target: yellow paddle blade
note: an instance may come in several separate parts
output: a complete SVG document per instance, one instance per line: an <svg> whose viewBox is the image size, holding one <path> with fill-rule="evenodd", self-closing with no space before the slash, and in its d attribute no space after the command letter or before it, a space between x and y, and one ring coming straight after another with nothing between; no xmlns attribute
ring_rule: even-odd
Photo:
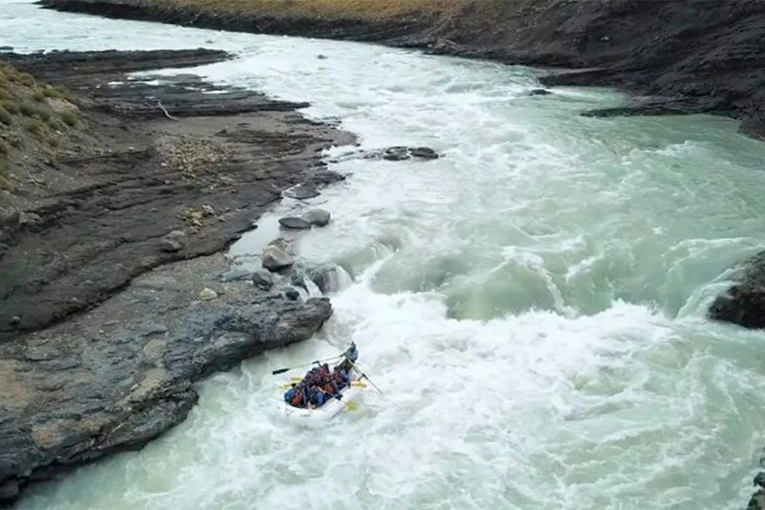
<svg viewBox="0 0 765 510"><path fill-rule="evenodd" d="M359 381L354 381L350 384L353 386L364 388L368 387L366 386L368 385L364 383Z"/></svg>
<svg viewBox="0 0 765 510"><path fill-rule="evenodd" d="M355 403L351 402L347 402L346 405L349 411L353 411L357 410L357 407Z"/></svg>

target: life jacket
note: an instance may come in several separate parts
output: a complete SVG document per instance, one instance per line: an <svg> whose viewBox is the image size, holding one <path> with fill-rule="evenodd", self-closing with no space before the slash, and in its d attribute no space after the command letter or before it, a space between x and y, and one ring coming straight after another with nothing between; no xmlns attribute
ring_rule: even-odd
<svg viewBox="0 0 765 510"><path fill-rule="evenodd" d="M296 391L290 402L290 404L296 407L302 407L303 401L303 393L299 390L297 391Z"/></svg>

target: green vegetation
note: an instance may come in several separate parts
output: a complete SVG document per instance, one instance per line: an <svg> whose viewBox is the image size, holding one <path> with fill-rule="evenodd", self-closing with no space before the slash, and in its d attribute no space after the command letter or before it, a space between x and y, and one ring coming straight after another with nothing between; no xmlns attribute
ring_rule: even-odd
<svg viewBox="0 0 765 510"><path fill-rule="evenodd" d="M14 116L20 112L18 104L16 102L9 100L0 101L0 107L1 107Z"/></svg>
<svg viewBox="0 0 765 510"><path fill-rule="evenodd" d="M28 131L38 137L43 137L47 133L48 129L46 125L41 120L37 119L29 118L31 119L25 119L23 123L23 127Z"/></svg>
<svg viewBox="0 0 765 510"><path fill-rule="evenodd" d="M4 107L0 106L0 124L5 124L3 125L10 126L12 123L12 117L11 115Z"/></svg>
<svg viewBox="0 0 765 510"><path fill-rule="evenodd" d="M38 109L32 104L30 103L23 103L19 105L19 112L23 115L29 117L33 117Z"/></svg>
<svg viewBox="0 0 765 510"><path fill-rule="evenodd" d="M9 189L10 187L9 175L10 171L10 164L8 160L4 156L0 156L0 189Z"/></svg>
<svg viewBox="0 0 765 510"><path fill-rule="evenodd" d="M19 162L20 182L24 182L23 176L27 166L34 165L36 160L50 163L58 160L58 147L66 144L68 137L67 133L80 123L77 100L68 90L37 82L30 74L22 72L0 59L0 189L11 189L11 168ZM76 106L67 106L67 102Z"/></svg>
<svg viewBox="0 0 765 510"><path fill-rule="evenodd" d="M79 121L77 114L73 111L66 111L60 113L61 120L68 126L73 127L77 125Z"/></svg>

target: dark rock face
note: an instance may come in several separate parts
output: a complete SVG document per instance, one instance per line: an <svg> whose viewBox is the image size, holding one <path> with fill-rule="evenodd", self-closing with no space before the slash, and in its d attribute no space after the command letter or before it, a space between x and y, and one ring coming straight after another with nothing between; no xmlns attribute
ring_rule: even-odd
<svg viewBox="0 0 765 510"><path fill-rule="evenodd" d="M0 344L0 501L13 499L28 481L49 478L76 465L93 460L113 452L137 448L184 420L198 397L191 383L214 372L229 369L244 359L274 348L305 340L321 328L332 312L331 304L324 298L303 302L277 294L256 293L233 301L214 301L190 307L174 329L168 332L164 326L154 325L139 331L122 328L94 337L47 338L43 336Z"/></svg>
<svg viewBox="0 0 765 510"><path fill-rule="evenodd" d="M711 319L734 323L747 328L756 329L765 328L765 251L744 262L738 277L738 283L730 288L723 294L717 297L708 310L708 315Z"/></svg>

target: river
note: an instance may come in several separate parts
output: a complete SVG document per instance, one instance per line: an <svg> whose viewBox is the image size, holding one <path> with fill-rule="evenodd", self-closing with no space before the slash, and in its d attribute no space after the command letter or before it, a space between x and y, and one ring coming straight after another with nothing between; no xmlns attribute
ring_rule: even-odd
<svg viewBox="0 0 765 510"><path fill-rule="evenodd" d="M348 277L331 297L336 312L320 334L308 342L268 354L200 384L201 400L185 422L139 452L120 454L29 490L20 509L428 509L742 509L748 499L763 440L765 367L762 334L704 319L710 299L727 286L731 265L765 248L761 230L765 217L765 146L736 133L737 122L712 116L595 119L577 115L581 110L622 105L625 97L614 90L561 87L548 96L530 96L539 71L362 44L220 32L43 11L25 0L2 3L0 43L24 52L45 49L127 49L220 48L237 53L238 59L190 70L212 81L259 89L278 98L311 102L305 113L315 119L336 118L368 149L397 145L429 145L444 155L433 162L340 161L330 167L351 176L308 203L332 211L333 223L302 235L298 252L307 261L337 263ZM274 407L282 392L271 370L337 354L352 340L359 346L361 366L384 394L365 389L356 411L345 413L320 430L304 430L284 423ZM230 256L247 263L274 232L275 219L306 206L287 199L231 249Z"/></svg>

